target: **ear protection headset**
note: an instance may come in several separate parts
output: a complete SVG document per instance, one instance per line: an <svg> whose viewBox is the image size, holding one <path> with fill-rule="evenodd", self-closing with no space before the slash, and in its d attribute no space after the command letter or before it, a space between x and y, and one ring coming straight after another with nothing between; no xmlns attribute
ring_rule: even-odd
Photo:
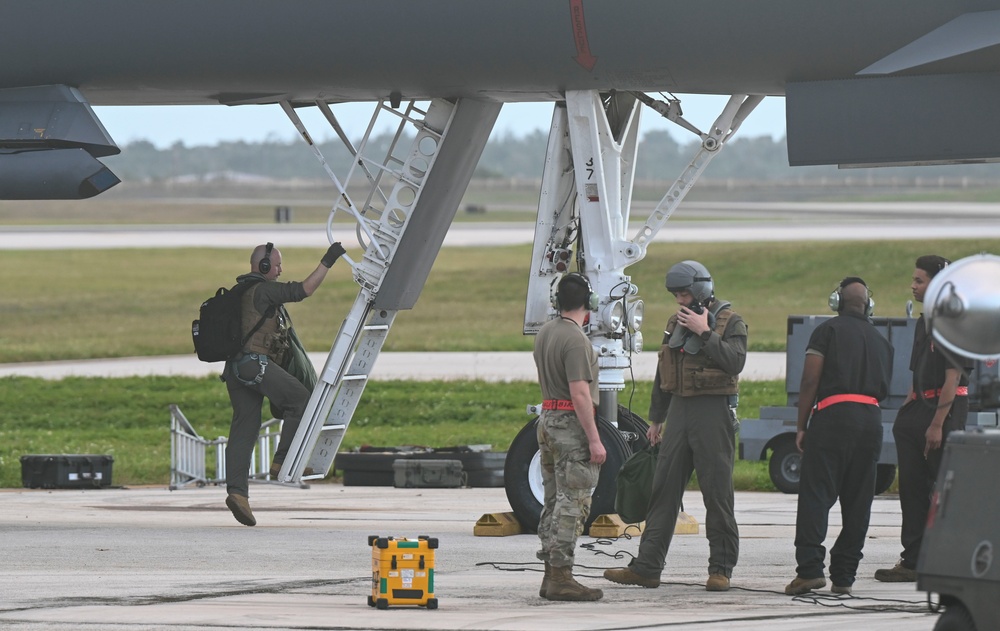
<svg viewBox="0 0 1000 631"><path fill-rule="evenodd" d="M597 311L599 304L599 296L593 291L588 279L584 276L578 273L570 273L562 278L558 283L560 285L564 282L568 282L572 281L585 288L587 293L584 302L584 306L590 311ZM557 310L563 311L559 298L558 285L554 297L554 304Z"/></svg>
<svg viewBox="0 0 1000 631"><path fill-rule="evenodd" d="M271 259L271 255L273 248L273 243L267 242L265 251L264 258L259 261L258 266L258 271L262 274L267 274L270 270L272 266Z"/></svg>
<svg viewBox="0 0 1000 631"><path fill-rule="evenodd" d="M865 316L870 317L873 313L875 304L870 290L862 279L858 277L847 277L842 280L838 286L830 295L828 301L829 307L835 312L840 313L844 306L844 302L842 298L842 289L846 286L856 282L862 284L866 288L868 297L865 309Z"/></svg>

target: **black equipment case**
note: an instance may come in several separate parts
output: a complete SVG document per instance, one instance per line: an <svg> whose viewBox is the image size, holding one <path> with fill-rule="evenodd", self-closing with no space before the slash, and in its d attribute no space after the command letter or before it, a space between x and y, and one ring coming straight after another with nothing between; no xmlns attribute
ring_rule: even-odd
<svg viewBox="0 0 1000 631"><path fill-rule="evenodd" d="M21 455L22 483L24 488L69 489L94 488L111 486L113 457L109 455L47 454Z"/></svg>

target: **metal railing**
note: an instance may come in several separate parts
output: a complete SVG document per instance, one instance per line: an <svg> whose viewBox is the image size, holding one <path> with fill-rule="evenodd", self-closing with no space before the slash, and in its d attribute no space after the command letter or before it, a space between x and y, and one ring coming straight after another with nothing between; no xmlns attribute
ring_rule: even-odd
<svg viewBox="0 0 1000 631"><path fill-rule="evenodd" d="M212 440L201 437L177 405L171 404L169 408L171 415L171 472L169 490L176 490L193 485L199 487L224 484L226 480L226 464L225 453L227 438L222 436ZM270 463L279 441L282 423L281 419L272 419L263 423L250 463L250 482L278 483L269 476Z"/></svg>

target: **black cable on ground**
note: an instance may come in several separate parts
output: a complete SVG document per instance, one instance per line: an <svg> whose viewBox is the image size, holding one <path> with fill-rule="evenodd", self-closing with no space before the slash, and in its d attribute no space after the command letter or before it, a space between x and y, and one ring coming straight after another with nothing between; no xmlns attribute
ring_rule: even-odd
<svg viewBox="0 0 1000 631"><path fill-rule="evenodd" d="M791 601L826 607L841 607L849 610L871 612L889 612L923 614L929 613L926 602L874 597L860 597L849 594L829 595L812 592L791 597ZM630 540L634 537L629 531L639 532L635 525L626 526L626 532L619 537L602 537L590 542L580 544L579 548L600 556L606 556L615 559L634 559L636 555L621 549L609 552L600 548L612 546L620 539ZM544 565L541 561L527 562L510 562L488 561L475 564L479 566L490 566L499 571L544 572ZM783 596L787 596L783 591L751 588L734 585L729 589L753 593ZM677 586L702 588L704 584L675 581L662 581L660 586ZM606 567L584 565L577 563L574 568L603 571ZM603 574L593 575L574 572L575 576L598 579L603 578Z"/></svg>

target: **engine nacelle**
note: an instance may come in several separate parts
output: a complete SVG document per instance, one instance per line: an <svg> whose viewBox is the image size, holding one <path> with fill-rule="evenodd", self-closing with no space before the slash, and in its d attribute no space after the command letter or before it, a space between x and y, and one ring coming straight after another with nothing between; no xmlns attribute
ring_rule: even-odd
<svg viewBox="0 0 1000 631"><path fill-rule="evenodd" d="M119 183L120 179L96 158L117 155L120 151L79 91L68 86L39 86L0 90L0 199L21 200L48 199L82 199L92 197Z"/></svg>

